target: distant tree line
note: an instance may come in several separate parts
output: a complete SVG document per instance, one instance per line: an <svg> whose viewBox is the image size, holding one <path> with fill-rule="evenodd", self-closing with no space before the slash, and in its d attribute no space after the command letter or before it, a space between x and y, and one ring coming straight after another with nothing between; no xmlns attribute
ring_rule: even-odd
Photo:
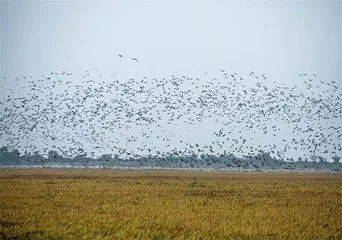
<svg viewBox="0 0 342 240"><path fill-rule="evenodd" d="M36 152L31 155L27 153L20 155L19 151L15 149L11 150L5 146L0 148L0 166L40 166L47 167L51 166L56 167L98 167L102 168L109 167L150 167L171 168L230 169L242 169L261 170L272 169L276 170L281 169L289 170L304 169L316 169L340 171L342 168L341 157L337 156L332 157L333 162L329 162L324 158L320 156L311 156L309 161L306 159L298 158L298 162L291 159L288 161L281 160L271 157L269 153L262 151L253 156L249 155L240 157L236 157L231 153L226 153L220 155L200 154L201 155L194 154L186 156L182 156L178 154L171 153L162 157L149 155L126 158L122 158L118 155L104 154L97 158L88 157L86 154L78 155L72 158L62 156L56 151L50 150L46 158Z"/></svg>

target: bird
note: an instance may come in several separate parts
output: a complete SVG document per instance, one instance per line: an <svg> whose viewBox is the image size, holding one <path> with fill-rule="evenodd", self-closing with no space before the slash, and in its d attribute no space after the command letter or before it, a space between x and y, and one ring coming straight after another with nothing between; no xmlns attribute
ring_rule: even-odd
<svg viewBox="0 0 342 240"><path fill-rule="evenodd" d="M137 62L139 61L135 58L130 58L133 60Z"/></svg>
<svg viewBox="0 0 342 240"><path fill-rule="evenodd" d="M340 87L336 81L318 81L314 78L305 80L302 85L285 84L274 80L272 86L261 81L254 82L255 78L259 78L253 71L249 72L250 76L243 76L235 72L227 79L225 73L218 76L198 78L190 76L174 74L168 77L160 77L120 78L119 72L107 76L99 70L92 68L96 73L87 70L80 76L76 73L69 73L66 68L61 74L39 74L37 78L27 76L17 78L18 90L8 85L1 86L8 94L0 96L0 136L3 141L24 150L36 151L38 146L34 146L37 139L46 146L39 151L45 153L56 148L64 157L72 158L87 153L95 156L107 153L118 154L119 158L134 158L142 164L154 164L160 166L197 166L248 167L254 168L278 165L286 168L287 164L276 162L292 158L291 151L302 151L312 155L321 153L327 155L341 153L341 128L336 124L342 116ZM204 123L209 125L205 125L207 134L205 138L190 139L186 136ZM261 144L258 137L263 134L273 144ZM292 133L291 137L283 137L284 130ZM103 158L105 162L111 162L109 158ZM172 131L178 128L183 132ZM251 81L249 86L244 82ZM279 137L279 142L273 141ZM262 74L260 78L267 78ZM258 152L261 148L265 152Z"/></svg>

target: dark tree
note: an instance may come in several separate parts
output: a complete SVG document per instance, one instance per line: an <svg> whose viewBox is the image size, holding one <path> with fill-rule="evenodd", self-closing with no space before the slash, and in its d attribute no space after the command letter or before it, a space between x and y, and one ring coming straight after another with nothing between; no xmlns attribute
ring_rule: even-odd
<svg viewBox="0 0 342 240"><path fill-rule="evenodd" d="M341 158L342 157L339 157L335 155L335 156L332 157L333 161L333 163L339 163L339 162Z"/></svg>
<svg viewBox="0 0 342 240"><path fill-rule="evenodd" d="M4 146L0 148L0 154L5 153L9 152L8 151L8 147Z"/></svg>

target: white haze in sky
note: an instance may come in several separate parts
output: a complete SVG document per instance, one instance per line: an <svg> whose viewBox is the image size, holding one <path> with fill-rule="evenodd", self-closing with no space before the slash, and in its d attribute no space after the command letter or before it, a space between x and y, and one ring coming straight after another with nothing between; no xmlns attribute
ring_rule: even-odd
<svg viewBox="0 0 342 240"><path fill-rule="evenodd" d="M342 75L341 61L342 1L311 1L307 0L293 1L155 1L127 0L129 1L0 1L0 32L1 36L0 61L1 96L7 96L12 88L15 96L19 91L13 82L16 77L31 76L35 78L55 72L67 71L73 73L72 81L76 84L81 83L85 70L97 69L105 76L115 73L123 79L134 78L138 79L146 76L146 80L169 78L173 75L211 79L221 76L220 68L230 74L234 72L246 78L244 84L251 88L256 82L246 77L250 71L266 75L265 86L272 86L274 81L291 86L295 84L301 85L300 73L316 74L318 78L328 82L335 81L341 89ZM199 134L200 127L185 139L209 137L208 133ZM291 132L284 130L284 136L291 139ZM181 132L187 130L180 128L169 130ZM255 140L267 141L256 136ZM135 62L130 58L136 58L140 62ZM122 53L123 59L117 56ZM274 143L274 138L268 143Z"/></svg>
<svg viewBox="0 0 342 240"><path fill-rule="evenodd" d="M254 70L283 81L290 81L302 72L315 73L324 78L341 80L341 18L342 6L341 1L179 1L132 1L1 1L1 77L6 76L37 75L51 71L80 71L96 67L102 70L118 71L159 77L175 73L193 76L200 75L203 71L214 72L221 68L231 71L244 72ZM124 62L117 57L118 53L139 59L139 65L133 65L130 61Z"/></svg>

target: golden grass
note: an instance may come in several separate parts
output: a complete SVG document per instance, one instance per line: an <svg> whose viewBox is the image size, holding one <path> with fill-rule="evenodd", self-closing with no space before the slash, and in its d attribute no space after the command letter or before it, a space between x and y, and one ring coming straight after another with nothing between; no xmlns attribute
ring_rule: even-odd
<svg viewBox="0 0 342 240"><path fill-rule="evenodd" d="M342 174L306 173L217 172L177 171L79 170L34 169L24 170L11 170L0 170L1 177L0 194L0 238L25 239L31 238L38 239L342 239Z"/></svg>

